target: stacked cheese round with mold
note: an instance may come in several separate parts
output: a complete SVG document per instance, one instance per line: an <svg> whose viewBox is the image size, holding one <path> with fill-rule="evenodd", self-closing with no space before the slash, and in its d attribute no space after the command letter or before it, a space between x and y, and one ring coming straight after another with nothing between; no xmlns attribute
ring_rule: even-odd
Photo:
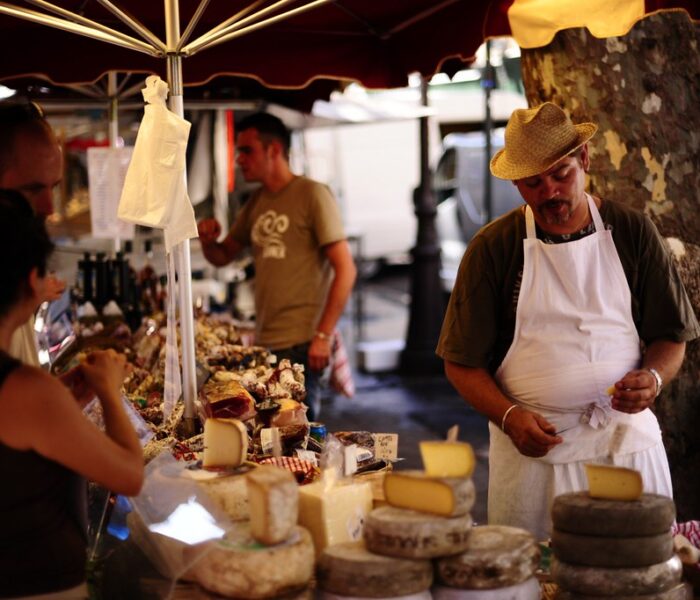
<svg viewBox="0 0 700 600"><path fill-rule="evenodd" d="M635 499L613 499L591 496L588 491L561 495L555 498L552 510L553 531L552 536L553 556L550 573L560 589L559 598L577 600L609 597L645 600L673 600L683 598L686 592L681 583L682 567L680 560L674 555L671 526L675 518L675 507L671 498L653 494L641 494Z"/></svg>

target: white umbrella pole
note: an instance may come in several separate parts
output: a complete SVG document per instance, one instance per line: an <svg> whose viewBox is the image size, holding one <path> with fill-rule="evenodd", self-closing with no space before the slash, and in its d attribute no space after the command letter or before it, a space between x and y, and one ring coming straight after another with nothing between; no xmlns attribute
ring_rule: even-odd
<svg viewBox="0 0 700 600"><path fill-rule="evenodd" d="M197 392L196 383L195 346L191 275L191 260L189 240L185 240L173 249L179 270L178 282L182 357L182 367L184 410L185 423L190 434L194 434L194 421L195 417L194 404ZM168 81L170 90L169 107L172 112L181 117L184 115L183 103L182 58L179 54L169 53L167 57ZM177 0L165 0L166 34L166 44L168 49L175 48L178 42L180 34L179 9Z"/></svg>
<svg viewBox="0 0 700 600"><path fill-rule="evenodd" d="M107 75L107 90L109 103L108 122L108 136L110 148L116 148L118 140L118 110L117 87L117 73L114 71L109 71ZM121 242L118 234L114 241L114 251L117 252L121 250Z"/></svg>

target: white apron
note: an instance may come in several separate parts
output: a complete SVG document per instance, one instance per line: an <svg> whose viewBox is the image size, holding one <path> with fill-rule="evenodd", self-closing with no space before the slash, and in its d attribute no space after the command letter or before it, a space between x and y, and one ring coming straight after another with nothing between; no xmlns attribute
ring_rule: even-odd
<svg viewBox="0 0 700 600"><path fill-rule="evenodd" d="M540 459L522 456L505 433L490 423L489 522L524 527L544 539L549 535L551 501L557 494L588 489L583 464L592 460L607 461L612 433L617 423L627 424L627 432L613 462L641 470L647 491L671 496L670 474L657 420L649 409L633 415L613 410L606 390L629 371L639 367L641 360L640 341L631 314L631 293L610 232L606 230L593 199L586 195L596 232L581 239L561 244L547 244L537 239L533 212L526 206L526 232L522 283L518 300L513 342L495 376L502 391L515 403L542 415L553 424L564 441Z"/></svg>

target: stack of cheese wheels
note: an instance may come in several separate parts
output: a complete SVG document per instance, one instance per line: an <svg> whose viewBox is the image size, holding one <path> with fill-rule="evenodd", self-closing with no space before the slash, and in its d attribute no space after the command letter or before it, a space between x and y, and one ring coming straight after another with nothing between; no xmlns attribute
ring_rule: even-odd
<svg viewBox="0 0 700 600"><path fill-rule="evenodd" d="M687 598L687 588L681 583L682 565L678 557L674 555L671 526L675 518L675 508L671 498L653 494L642 494L641 474L634 470L598 465L588 465L589 491L561 495L555 498L552 510L553 531L551 575L558 586L560 599L580 600L613 596L617 599L679 600Z"/></svg>
<svg viewBox="0 0 700 600"><path fill-rule="evenodd" d="M469 536L467 550L457 555L440 558L435 561L435 573L438 584L433 589L433 599L438 600L538 600L540 596L540 584L534 575L539 565L540 557L539 547L534 537L527 531L512 527L492 525L473 527Z"/></svg>
<svg viewBox="0 0 700 600"><path fill-rule="evenodd" d="M209 591L231 598L260 599L295 597L305 597L314 573L314 549L311 535L307 529L297 525L299 490L295 479L291 472L274 466L261 466L247 473L246 479L250 520L233 524L233 528L220 540L208 543L206 547L197 549L197 557L187 575Z"/></svg>
<svg viewBox="0 0 700 600"><path fill-rule="evenodd" d="M333 545L327 547L320 556L317 572L317 579L322 598L328 600L338 598L431 598L430 589L433 579L433 558L458 553L465 549L472 523L470 512L475 500L475 492L471 476L475 463L474 454L470 445L462 442L438 442L421 442L421 450L425 471L389 472L384 479L383 490L387 505L372 510L366 517L363 530L364 543Z"/></svg>

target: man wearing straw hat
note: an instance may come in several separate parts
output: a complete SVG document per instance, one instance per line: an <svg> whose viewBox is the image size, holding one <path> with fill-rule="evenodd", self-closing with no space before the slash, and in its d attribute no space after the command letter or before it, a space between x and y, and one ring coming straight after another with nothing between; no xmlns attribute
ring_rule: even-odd
<svg viewBox="0 0 700 600"><path fill-rule="evenodd" d="M488 522L524 527L543 540L550 535L550 506L555 495L588 488L583 463L602 460L641 471L646 491L672 496L670 473L658 423L649 407L682 365L686 342L700 336L700 327L672 261L657 230L648 218L629 207L586 194L585 179L590 163L587 143L597 130L595 123L574 124L563 110L549 102L534 108L514 110L506 128L505 147L491 159L492 174L513 181L526 203L481 229L470 243L462 261L444 321L437 352L444 360L447 377L467 402L490 419Z"/></svg>

